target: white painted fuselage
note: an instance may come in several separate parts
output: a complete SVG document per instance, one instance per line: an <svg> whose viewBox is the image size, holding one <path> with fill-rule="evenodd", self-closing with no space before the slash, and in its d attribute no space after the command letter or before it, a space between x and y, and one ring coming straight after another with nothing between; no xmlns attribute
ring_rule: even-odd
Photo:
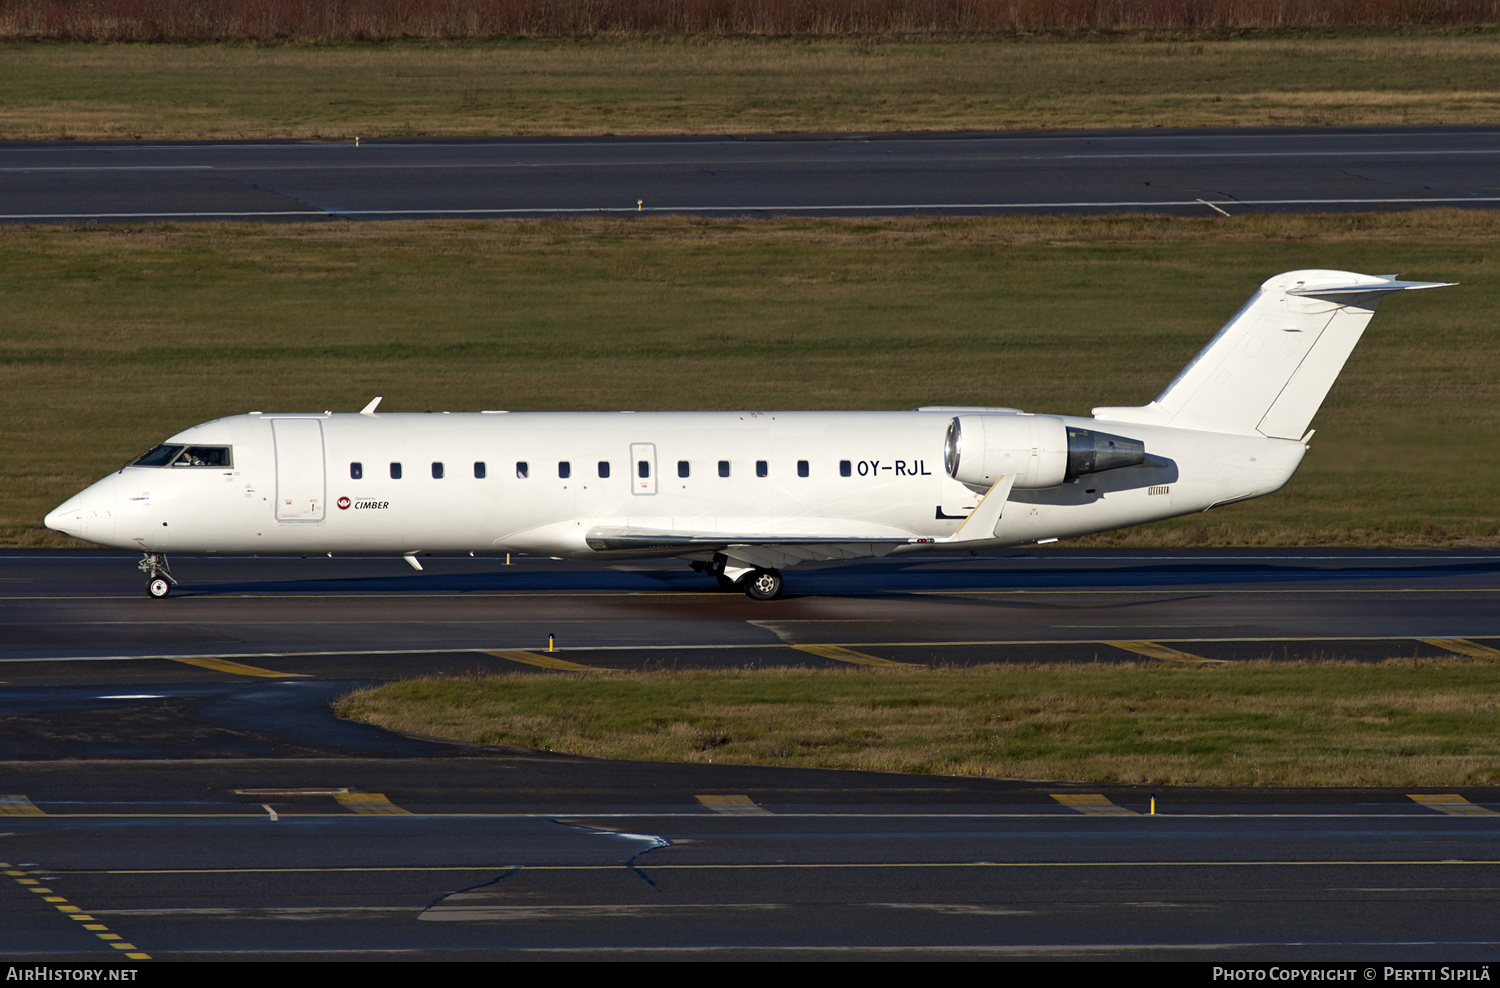
<svg viewBox="0 0 1500 988"><path fill-rule="evenodd" d="M820 538L899 542L892 551L924 548L906 539L951 537L982 494L952 480L944 468L944 435L955 413L948 410L898 413L859 412L539 413L240 415L195 426L168 439L167 445L232 448L231 466L126 466L49 514L48 524L91 542L158 553L304 553L517 552L569 557L599 557L586 538L595 529L725 536L739 541ZM1002 546L1076 535L1161 519L1275 491L1293 474L1305 450L1302 442L1136 425L1130 434L1148 449L1147 464L1076 478L1053 488L1013 491L986 545ZM310 438L289 451L283 431L289 424L307 430ZM1061 418L1065 424L1098 429L1093 419Z"/></svg>

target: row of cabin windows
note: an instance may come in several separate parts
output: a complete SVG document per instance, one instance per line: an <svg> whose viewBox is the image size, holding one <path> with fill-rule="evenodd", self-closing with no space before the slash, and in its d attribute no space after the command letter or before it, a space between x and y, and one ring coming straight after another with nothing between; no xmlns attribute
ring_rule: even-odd
<svg viewBox="0 0 1500 988"><path fill-rule="evenodd" d="M349 475L352 480L363 479L363 462L350 462ZM487 475L486 462L476 460L473 464L473 477L484 480ZM651 464L649 460L639 460L637 464L637 475L641 478L650 478ZM564 479L571 478L571 463L567 461L558 461L558 477ZM442 479L445 474L444 463L435 461L431 463L431 475L433 479ZM680 460L677 464L677 476L684 479L690 477L690 461ZM769 463L764 460L756 460L756 476L762 478L769 477ZM398 480L402 478L403 472L401 462L390 462L389 473L391 479ZM610 462L600 460L597 465L598 476L602 479L611 477ZM516 461L516 477L523 479L529 477L529 464L525 461ZM797 476L805 478L810 476L809 460L797 460ZM718 465L718 476L724 478L731 476L729 460L719 460ZM852 477L852 464L850 460L841 460L839 467L841 477Z"/></svg>

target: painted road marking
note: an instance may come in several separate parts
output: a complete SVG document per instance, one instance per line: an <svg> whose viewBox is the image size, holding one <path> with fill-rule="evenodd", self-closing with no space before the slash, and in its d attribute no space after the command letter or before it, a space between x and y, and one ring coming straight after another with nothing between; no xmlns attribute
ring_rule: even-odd
<svg viewBox="0 0 1500 988"><path fill-rule="evenodd" d="M773 815L766 809L754 803L748 795L716 795L709 794L695 796L699 802L717 813L725 815L744 816Z"/></svg>
<svg viewBox="0 0 1500 988"><path fill-rule="evenodd" d="M541 658L532 652L447 647L414 649L378 649L370 648L278 653L248 653L240 658L305 658L479 654L509 658L518 655ZM1035 646L1118 644L1103 642L1097 638L1053 638L1047 639L912 641L873 641L839 643L842 648L899 648ZM1258 644L1311 644L1327 642L1373 643L1419 641L1411 635L1342 636L1232 636L1158 639L1155 643ZM774 643L717 642L699 643L608 645L587 646L587 652L719 651L776 648ZM34 664L166 660L178 661L211 657L193 655L134 654L118 655L24 657L0 657L0 664ZM1014 591L1014 593L1039 594L1039 591ZM530 663L526 657L515 660ZM597 667L603 672L609 667Z"/></svg>
<svg viewBox="0 0 1500 988"><path fill-rule="evenodd" d="M1105 641L1104 644L1159 660L1196 664L1223 664L1224 660L1210 659L1192 654L1151 641Z"/></svg>
<svg viewBox="0 0 1500 988"><path fill-rule="evenodd" d="M265 796L319 795L331 795L336 796L350 792L347 787L306 787L304 788L245 788L232 790L233 793L240 795Z"/></svg>
<svg viewBox="0 0 1500 988"><path fill-rule="evenodd" d="M1469 817L1499 815L1496 811L1471 803L1460 794L1408 794L1410 799L1429 808L1448 815Z"/></svg>
<svg viewBox="0 0 1500 988"><path fill-rule="evenodd" d="M42 816L46 814L32 803L26 795L0 795L0 816Z"/></svg>
<svg viewBox="0 0 1500 988"><path fill-rule="evenodd" d="M1417 640L1442 649L1476 658L1487 659L1500 659L1500 649L1491 648L1463 638L1425 638Z"/></svg>
<svg viewBox="0 0 1500 988"><path fill-rule="evenodd" d="M592 667L568 661L553 654L540 653L524 650L497 650L483 652L488 655L541 668L580 671L599 671L601 667Z"/></svg>
<svg viewBox="0 0 1500 988"><path fill-rule="evenodd" d="M1329 859L1203 860L1031 861L919 861L716 863L687 864L683 863L638 865L648 871L855 870L992 868L997 869L1268 868L1355 867L1500 867L1500 859ZM515 863L463 866L318 867L186 869L67 869L62 872L69 875L163 875L473 873L491 876L518 868ZM563 865L525 864L525 872L615 872L633 867L617 863Z"/></svg>
<svg viewBox="0 0 1500 988"><path fill-rule="evenodd" d="M789 645L792 649L821 657L852 664L867 666L902 667L910 667L910 663L904 663L869 655L840 645L818 645Z"/></svg>
<svg viewBox="0 0 1500 988"><path fill-rule="evenodd" d="M108 927L97 922L94 917L85 913L80 907L68 903L67 898L53 894L51 889L42 888L37 879L26 877L31 873L23 869L13 869L9 863L0 862L0 869L24 888L37 893L45 893L43 901L53 905L58 912L72 920L84 922L83 929L90 932L113 948L126 953L127 958L138 960L152 959L150 955L143 952L135 945L124 941L122 937L109 931Z"/></svg>
<svg viewBox="0 0 1500 988"><path fill-rule="evenodd" d="M1103 816L1132 816L1140 814L1125 807L1114 804L1102 794L1054 794L1050 796L1058 802L1086 815Z"/></svg>
<svg viewBox="0 0 1500 988"><path fill-rule="evenodd" d="M411 812L393 805L383 793L344 793L335 796L338 803L356 814L369 815L412 815Z"/></svg>
<svg viewBox="0 0 1500 988"><path fill-rule="evenodd" d="M269 678L309 678L307 674L300 674L280 672L249 665L222 658L196 657L192 658L177 658L173 660L180 663L235 675Z"/></svg>

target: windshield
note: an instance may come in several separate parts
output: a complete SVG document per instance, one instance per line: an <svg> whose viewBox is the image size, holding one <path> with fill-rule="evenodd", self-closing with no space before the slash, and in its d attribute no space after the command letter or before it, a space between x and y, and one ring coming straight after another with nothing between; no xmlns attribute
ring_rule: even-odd
<svg viewBox="0 0 1500 988"><path fill-rule="evenodd" d="M133 462L131 466L152 467L232 467L231 446L189 446L164 444L149 451Z"/></svg>

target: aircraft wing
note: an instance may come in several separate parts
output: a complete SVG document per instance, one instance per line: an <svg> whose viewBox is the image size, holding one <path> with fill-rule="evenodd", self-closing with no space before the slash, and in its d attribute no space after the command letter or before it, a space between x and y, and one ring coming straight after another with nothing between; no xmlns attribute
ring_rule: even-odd
<svg viewBox="0 0 1500 988"><path fill-rule="evenodd" d="M619 527L596 527L585 534L586 543L595 551L657 551L675 554L718 552L748 565L775 568L802 561L849 559L884 556L905 545L955 544L991 540L1014 481L1013 475L999 479L951 537L903 535L887 531L865 535L835 535L813 534L779 535L772 533L734 534Z"/></svg>

